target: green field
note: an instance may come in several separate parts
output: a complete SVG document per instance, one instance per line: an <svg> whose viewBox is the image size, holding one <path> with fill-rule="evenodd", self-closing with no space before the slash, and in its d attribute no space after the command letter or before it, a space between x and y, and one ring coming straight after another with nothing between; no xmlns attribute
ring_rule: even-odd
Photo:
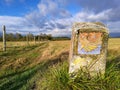
<svg viewBox="0 0 120 90"><path fill-rule="evenodd" d="M24 47L25 46L32 45L40 43L41 42L36 41L38 42L30 41L29 42L23 41L8 41L7 40L6 45L7 50L10 50L14 48L18 48L22 46ZM1 41L0 43L0 51L2 51L3 47L3 43Z"/></svg>
<svg viewBox="0 0 120 90"><path fill-rule="evenodd" d="M0 90L120 90L120 38L111 38L113 39L109 39L108 52L107 59L106 72L104 77L103 77L99 75L98 76L91 79L83 72L79 72L83 74L79 74L74 80L70 79L68 72L68 60L70 44L70 41L51 41L41 42L36 44L33 42L29 45L28 46L26 42L9 42L7 43L7 47L11 47L12 48L8 48L6 52L0 52ZM2 49L2 42L0 42L0 46Z"/></svg>

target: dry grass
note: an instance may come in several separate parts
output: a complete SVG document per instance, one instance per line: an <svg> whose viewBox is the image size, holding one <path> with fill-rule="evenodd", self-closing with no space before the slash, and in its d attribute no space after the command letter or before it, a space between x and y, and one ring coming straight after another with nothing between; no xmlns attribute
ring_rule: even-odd
<svg viewBox="0 0 120 90"><path fill-rule="evenodd" d="M117 51L117 48L120 52L120 38L110 38L108 42L108 49L116 49Z"/></svg>
<svg viewBox="0 0 120 90"><path fill-rule="evenodd" d="M7 41L6 44L7 50L11 49L9 48L17 47L24 46L28 45L28 43L25 41ZM3 46L3 42L0 42L0 51L2 51ZM34 45L36 43L33 41L29 41L29 46L30 45ZM36 42L37 45L39 42Z"/></svg>
<svg viewBox="0 0 120 90"><path fill-rule="evenodd" d="M19 90L17 89L26 90L33 89L42 90L41 87L42 85L44 89L45 87L45 86L42 81L46 82L48 81L45 81L49 74L49 72L51 69L52 68L62 67L61 62L68 60L69 51L70 47L70 41L46 41L48 42L44 42L35 45L33 41L29 47L26 43L27 42L8 42L8 44L7 45L11 47L15 46L19 46L19 49L13 48L4 53L2 52L0 52L0 74L0 90ZM120 39L118 38L113 38L109 40L108 51L108 60L112 61L113 60L120 56ZM1 45L2 45L1 41L0 44ZM52 77L53 76L49 77L52 78Z"/></svg>

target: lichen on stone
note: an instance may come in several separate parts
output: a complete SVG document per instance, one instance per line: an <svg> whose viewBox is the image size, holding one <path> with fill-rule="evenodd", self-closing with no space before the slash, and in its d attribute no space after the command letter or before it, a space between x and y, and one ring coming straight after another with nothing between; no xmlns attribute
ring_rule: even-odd
<svg viewBox="0 0 120 90"><path fill-rule="evenodd" d="M72 30L73 28L72 33L72 43L71 43L72 45L71 50L72 48L71 52L70 65L70 69L69 71L70 73L75 71L77 69L83 66L89 67L87 68L91 71L89 72L98 72L100 71L105 72L104 69L105 71L105 67L107 48L107 44L109 32L106 26L103 24L99 22L85 22L79 23L79 22L74 24ZM91 51L93 51L97 48L99 47L97 46L101 46L100 49L98 49L99 52L94 53ZM80 49L81 50L84 49L86 53L81 53ZM71 66L72 64L72 68ZM96 37L93 37L94 36ZM76 57L78 58L75 58Z"/></svg>

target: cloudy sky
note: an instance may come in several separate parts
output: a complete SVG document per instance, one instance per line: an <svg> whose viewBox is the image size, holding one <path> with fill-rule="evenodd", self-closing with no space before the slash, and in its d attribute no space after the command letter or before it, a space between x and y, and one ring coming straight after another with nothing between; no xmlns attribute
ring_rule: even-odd
<svg viewBox="0 0 120 90"><path fill-rule="evenodd" d="M44 33L51 34L54 36L69 36L71 33L71 28L73 23L76 22L89 22L98 21L102 22L106 25L107 25L110 30L109 33L113 32L115 33L120 32L120 0L0 0L0 26L2 30L2 25L6 25L7 31L8 33L12 32L13 33L17 33L26 34L29 32L33 33L34 34ZM1 29L0 32L2 31Z"/></svg>

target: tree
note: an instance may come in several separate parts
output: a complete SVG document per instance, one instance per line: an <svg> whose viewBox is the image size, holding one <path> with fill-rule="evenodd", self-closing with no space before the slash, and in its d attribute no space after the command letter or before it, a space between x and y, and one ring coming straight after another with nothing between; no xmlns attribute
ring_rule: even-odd
<svg viewBox="0 0 120 90"><path fill-rule="evenodd" d="M34 35L31 33L29 33L29 39L31 42L34 38Z"/></svg>
<svg viewBox="0 0 120 90"><path fill-rule="evenodd" d="M52 40L52 35L50 34L48 34L47 37L48 40Z"/></svg>
<svg viewBox="0 0 120 90"><path fill-rule="evenodd" d="M23 37L20 33L16 33L15 36L17 41L18 40L19 41L20 39L21 41Z"/></svg>
<svg viewBox="0 0 120 90"><path fill-rule="evenodd" d="M13 33L8 33L10 34L6 34L6 40L9 41L13 41L14 39L15 38Z"/></svg>

